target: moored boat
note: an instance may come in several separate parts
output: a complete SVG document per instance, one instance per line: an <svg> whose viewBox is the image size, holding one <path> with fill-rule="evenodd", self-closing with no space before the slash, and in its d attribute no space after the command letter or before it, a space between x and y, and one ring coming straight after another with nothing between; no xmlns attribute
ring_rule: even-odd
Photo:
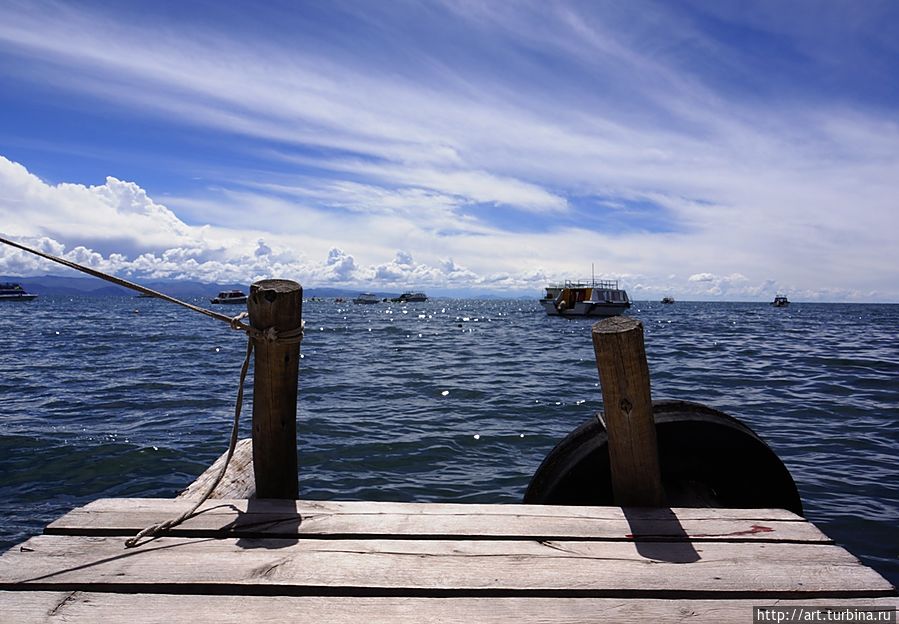
<svg viewBox="0 0 899 624"><path fill-rule="evenodd" d="M19 283L0 283L0 301L29 301L35 299L38 295L32 293L28 293Z"/></svg>
<svg viewBox="0 0 899 624"><path fill-rule="evenodd" d="M365 292L367 293L362 293L352 300L354 304L373 304L380 303L380 299L376 294Z"/></svg>
<svg viewBox="0 0 899 624"><path fill-rule="evenodd" d="M781 294L777 294L774 299L771 305L777 307L783 307L788 306L790 302L786 296Z"/></svg>
<svg viewBox="0 0 899 624"><path fill-rule="evenodd" d="M428 300L428 298L425 293L421 292L405 292L399 296L390 299L391 302L403 303L412 302L424 302Z"/></svg>
<svg viewBox="0 0 899 624"><path fill-rule="evenodd" d="M547 286L545 296L539 301L549 316L590 316L601 317L621 315L631 304L626 291L619 286L618 280L599 280L591 279L589 283L568 281Z"/></svg>
<svg viewBox="0 0 899 624"><path fill-rule="evenodd" d="M214 304L243 304L247 303L248 296L240 290L231 290L229 291L222 291L214 298L209 301Z"/></svg>

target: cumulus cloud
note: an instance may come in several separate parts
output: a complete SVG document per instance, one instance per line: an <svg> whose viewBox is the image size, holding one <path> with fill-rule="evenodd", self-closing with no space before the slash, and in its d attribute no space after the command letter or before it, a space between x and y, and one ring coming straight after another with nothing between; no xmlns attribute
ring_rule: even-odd
<svg viewBox="0 0 899 624"><path fill-rule="evenodd" d="M329 218L307 212L302 219L306 227L294 234L235 229L212 225L188 227L171 208L153 200L138 184L109 178L104 185L47 184L11 160L0 159L0 219L6 236L69 260L137 280L188 279L210 282L247 282L268 277L295 278L306 286L341 285L350 288L422 288L538 294L548 281L585 276L586 262L580 262L571 271L570 250L591 250L591 259L599 259L597 277L620 280L638 296L654 297L671 292L682 298L767 298L780 289L811 300L839 293L841 297L874 297L869 290L832 288L824 293L769 276L754 281L738 271L719 273L704 271L679 273L690 276L679 280L676 273L616 272L613 267L627 265L651 267L662 257L666 268L680 265L665 256L691 244L694 254L703 257L703 249L679 234L659 238L643 232L617 238L579 228L518 235L489 228L451 237L421 229L393 215L358 215L349 227L346 214ZM0 245L0 273L26 276L60 272L57 266L13 248ZM234 201L238 207L267 210L272 200L242 195ZM421 239L415 253L407 246L388 248L387 243ZM99 221L129 223L127 237L116 228L104 227ZM322 232L344 242L341 246L322 244ZM453 258L461 252L467 259L464 265ZM276 204L274 210L290 210L289 204ZM387 244L372 245L372 239L383 239ZM378 260L390 254L390 261Z"/></svg>
<svg viewBox="0 0 899 624"><path fill-rule="evenodd" d="M398 250L392 262L382 264L375 267L374 279L378 281L394 284L408 282L416 272L418 268L411 255L407 252L402 250Z"/></svg>
<svg viewBox="0 0 899 624"><path fill-rule="evenodd" d="M47 184L26 170L22 165L0 156L0 214L7 234L67 238L105 246L107 242L114 241L119 250L126 249L133 251L138 248L162 250L186 243L203 243L204 235L203 230L186 225L169 209L151 200L144 190L134 183L107 177L104 184L91 186L66 183L54 185Z"/></svg>
<svg viewBox="0 0 899 624"><path fill-rule="evenodd" d="M695 284L700 288L694 288L687 291L693 294L720 296L733 291L736 286L741 286L747 283L748 279L744 275L737 273L721 276L706 272L691 275L688 279L688 282ZM766 280L765 286L769 287L774 285L773 280ZM746 289L740 289L738 293L746 293Z"/></svg>
<svg viewBox="0 0 899 624"><path fill-rule="evenodd" d="M0 189L0 216L8 230L1 233L28 246L91 268L137 280L188 279L209 282L247 282L268 277L285 277L297 279L310 286L322 285L424 287L472 286L499 282L481 276L450 259L440 260L433 265L416 261L411 252L403 249L395 250L392 261L360 266L353 255L336 246L330 247L322 258L306 257L289 239L272 235L279 242L213 226L191 227L181 221L172 210L154 201L135 183L109 178L105 185L47 184L16 163L0 158L0 170L4 175ZM0 246L0 274L28 276L68 272L58 265L12 247ZM116 228L99 228L100 221L132 224L127 240ZM48 228L42 224L66 219L71 226L57 238L46 233L57 233L58 227ZM530 287L523 282L510 279L504 284L514 288ZM18 218L42 210L42 221ZM73 205L84 206L83 212L72 211ZM95 245L82 244L85 239L94 241Z"/></svg>
<svg viewBox="0 0 899 624"><path fill-rule="evenodd" d="M347 254L340 249L336 248L332 248L329 252L326 262L326 266L330 269L330 274L333 280L340 282L345 282L353 279L357 270L353 256Z"/></svg>

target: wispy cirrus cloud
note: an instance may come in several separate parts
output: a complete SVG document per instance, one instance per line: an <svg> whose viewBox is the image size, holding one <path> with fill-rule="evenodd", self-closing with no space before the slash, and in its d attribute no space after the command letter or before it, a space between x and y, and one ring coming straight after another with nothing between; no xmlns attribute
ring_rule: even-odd
<svg viewBox="0 0 899 624"><path fill-rule="evenodd" d="M727 285L727 296L754 296L772 283L811 293L844 289L896 299L897 252L888 233L895 230L899 132L893 116L899 92L856 75L889 81L887 58L896 59L894 8L881 4L783 8L763 3L749 12L731 5L645 3L640 6L526 2L509 4L451 1L408 5L350 3L285 11L277 4L246 11L204 10L203 20L188 3L179 21L149 8L136 20L131 6L112 13L89 3L11 3L2 9L0 53L17 62L5 64L0 81L71 96L66 106L77 116L103 111L116 129L150 122L162 141L136 133L135 158L116 160L143 193L142 174L152 178L152 203L168 211L144 215L176 229L136 228L172 238L196 236L212 249L239 249L253 259L256 241L293 251L292 271L324 262L313 279L378 279L397 274L396 251L408 252L421 268L411 279L485 281L489 275L509 275L532 288L525 275L565 276L595 261L607 272L667 288L673 273L678 287L705 297L720 295L690 275L746 276ZM72 241L90 220L63 212L54 231L28 210L9 220L27 234ZM103 251L121 243L119 215L88 242ZM98 168L104 149L128 150L112 131L96 138ZM179 165L147 165L148 148ZM851 52L845 60L832 53L840 40ZM146 246L155 256L163 250L147 233ZM452 257L466 270L443 270ZM131 250L144 235L131 234ZM190 228L209 224L202 236Z"/></svg>

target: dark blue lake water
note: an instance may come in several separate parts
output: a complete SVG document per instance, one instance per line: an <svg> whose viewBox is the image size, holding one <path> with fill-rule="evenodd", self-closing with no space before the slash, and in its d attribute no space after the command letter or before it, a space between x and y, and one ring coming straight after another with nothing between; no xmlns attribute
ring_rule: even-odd
<svg viewBox="0 0 899 624"><path fill-rule="evenodd" d="M433 300L422 304L357 306L330 302L306 302L299 399L300 493L304 498L519 503L536 468L554 444L602 407L590 335L592 320L548 318L535 301ZM68 510L99 497L173 497L225 450L246 338L222 323L158 300L130 298L44 298L28 303L4 303L0 315L0 550L22 540ZM808 518L836 541L899 585L899 305L796 304L780 309L763 303L638 303L629 313L644 321L653 397L699 401L739 418L755 430L785 462L798 485Z"/></svg>

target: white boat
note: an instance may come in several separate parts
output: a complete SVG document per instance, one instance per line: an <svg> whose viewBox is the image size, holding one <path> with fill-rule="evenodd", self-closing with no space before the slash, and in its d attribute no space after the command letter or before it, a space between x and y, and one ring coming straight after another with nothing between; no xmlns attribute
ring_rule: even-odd
<svg viewBox="0 0 899 624"><path fill-rule="evenodd" d="M545 296L539 301L549 316L587 316L602 317L620 315L632 305L625 290L620 288L617 280L599 280L591 279L590 283L568 281L547 286Z"/></svg>
<svg viewBox="0 0 899 624"><path fill-rule="evenodd" d="M29 301L35 299L38 295L26 292L20 284L16 283L0 283L0 301Z"/></svg>
<svg viewBox="0 0 899 624"><path fill-rule="evenodd" d="M407 292L400 295L399 297L391 298L392 302L404 303L411 302L424 302L428 300L428 297L422 292Z"/></svg>
<svg viewBox="0 0 899 624"><path fill-rule="evenodd" d="M247 303L248 296L240 290L231 290L229 291L222 291L214 298L210 300L212 304L243 304Z"/></svg>
<svg viewBox="0 0 899 624"><path fill-rule="evenodd" d="M352 300L354 304L375 304L381 302L378 296L372 293L362 293Z"/></svg>

